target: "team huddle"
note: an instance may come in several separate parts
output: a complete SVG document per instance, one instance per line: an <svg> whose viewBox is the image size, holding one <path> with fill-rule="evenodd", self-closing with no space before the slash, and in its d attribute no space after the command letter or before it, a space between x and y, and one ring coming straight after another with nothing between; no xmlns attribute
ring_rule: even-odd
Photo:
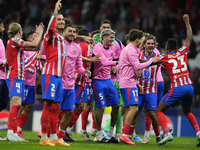
<svg viewBox="0 0 200 150"><path fill-rule="evenodd" d="M167 120L164 113L169 107L174 107L181 101L182 109L184 114L190 122L196 133L197 139L196 147L200 147L200 133L199 126L194 115L191 112L191 108L194 90L189 76L187 54L192 41L193 35L187 14L183 15L183 21L185 22L187 37L183 46L179 48L175 39L168 38L165 48L167 54L161 55L157 47L156 37L148 33L135 29L130 30L125 39L127 45L126 47L115 37L115 33L111 28L112 23L107 20L101 21L100 30L96 30L91 33L86 29L80 26L76 26L72 24L71 20L65 18L57 12L62 8L61 0L58 0L45 33L43 22L33 30L26 33L26 41L22 40L23 31L21 25L15 22L10 24L8 28L9 39L6 46L7 60L5 57L5 48L1 39L0 42L0 111L7 107L8 91L10 95L10 110L8 118L8 129L6 138L0 137L9 141L25 141L22 135L22 130L28 118L30 112L35 101L35 90L36 74L37 70L41 70L41 75L42 97L44 105L41 117L41 131L37 133L40 138L39 144L53 146L57 145L64 146L70 146L66 141L76 141L72 136L71 132L74 124L81 114L82 128L79 134L87 141L93 141L89 135L87 129L87 125L89 113L93 107L92 113L93 123L90 135L95 136L94 141L100 143L118 143L123 142L131 145L135 145L134 141L139 141L146 144L150 141L150 127L153 126L157 144L162 145L169 141L173 141L173 135L172 130L168 127ZM135 132L135 128L137 124L137 115L141 109L145 114L145 130L144 137L142 140ZM166 95L162 96L164 88L163 78L161 72L161 67L167 71L171 80L171 88ZM106 106L112 106L111 117L103 129L102 124L103 114ZM3 20L0 20L0 33L2 36L4 29ZM160 125L164 133L162 137L160 134ZM9 68L6 78L6 64ZM123 127L121 127L121 118L123 115Z"/></svg>

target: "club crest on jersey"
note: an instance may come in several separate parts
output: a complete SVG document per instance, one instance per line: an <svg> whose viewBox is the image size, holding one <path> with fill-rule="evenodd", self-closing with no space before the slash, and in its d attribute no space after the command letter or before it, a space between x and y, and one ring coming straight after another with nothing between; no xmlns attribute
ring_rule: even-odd
<svg viewBox="0 0 200 150"><path fill-rule="evenodd" d="M19 94L20 93L20 89L17 89L17 93Z"/></svg>
<svg viewBox="0 0 200 150"><path fill-rule="evenodd" d="M144 77L149 77L150 73L151 72L147 69L145 69L144 72Z"/></svg>
<svg viewBox="0 0 200 150"><path fill-rule="evenodd" d="M54 97L55 96L55 92L51 92L51 97Z"/></svg>
<svg viewBox="0 0 200 150"><path fill-rule="evenodd" d="M73 50L73 54L76 55L77 53L77 51L75 50Z"/></svg>
<svg viewBox="0 0 200 150"><path fill-rule="evenodd" d="M111 57L113 57L115 55L112 53L110 53Z"/></svg>
<svg viewBox="0 0 200 150"><path fill-rule="evenodd" d="M137 102L138 100L137 96L136 98L135 96L134 101Z"/></svg>

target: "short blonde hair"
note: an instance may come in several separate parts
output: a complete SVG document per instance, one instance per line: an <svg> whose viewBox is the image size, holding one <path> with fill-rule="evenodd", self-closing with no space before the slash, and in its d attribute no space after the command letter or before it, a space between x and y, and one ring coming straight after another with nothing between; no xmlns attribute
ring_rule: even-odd
<svg viewBox="0 0 200 150"><path fill-rule="evenodd" d="M19 23L15 22L14 22L10 24L9 27L8 31L9 37L11 37L18 33L18 32L21 28L21 25Z"/></svg>
<svg viewBox="0 0 200 150"><path fill-rule="evenodd" d="M104 29L101 33L101 40L103 40L103 36L107 36L111 34L115 34L115 32L111 29Z"/></svg>

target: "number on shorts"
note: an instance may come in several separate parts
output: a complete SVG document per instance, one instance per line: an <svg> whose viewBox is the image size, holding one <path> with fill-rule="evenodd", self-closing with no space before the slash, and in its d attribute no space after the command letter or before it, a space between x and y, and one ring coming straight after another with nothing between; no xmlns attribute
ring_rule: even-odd
<svg viewBox="0 0 200 150"><path fill-rule="evenodd" d="M93 89L92 88L88 89L87 87L87 95L92 95L93 93Z"/></svg>
<svg viewBox="0 0 200 150"><path fill-rule="evenodd" d="M16 88L17 86L20 90L20 83L16 83Z"/></svg>
<svg viewBox="0 0 200 150"><path fill-rule="evenodd" d="M102 93L99 93L100 100L103 100L103 96Z"/></svg>
<svg viewBox="0 0 200 150"><path fill-rule="evenodd" d="M138 97L138 90L133 90L132 92L134 97Z"/></svg>
<svg viewBox="0 0 200 150"><path fill-rule="evenodd" d="M55 84L51 84L52 88L51 87L51 91L55 91Z"/></svg>

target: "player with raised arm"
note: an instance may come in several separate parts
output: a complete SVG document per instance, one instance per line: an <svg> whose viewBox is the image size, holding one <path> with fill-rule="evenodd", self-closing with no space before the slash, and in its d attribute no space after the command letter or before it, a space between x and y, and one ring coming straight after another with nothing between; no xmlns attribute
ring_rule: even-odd
<svg viewBox="0 0 200 150"><path fill-rule="evenodd" d="M179 49L177 49L177 42L175 39L171 38L168 39L165 47L166 51L168 54L162 56L160 61L157 63L160 63L164 69L168 72L171 80L171 88L168 92L162 99L159 104L157 108L157 114L159 122L161 126L164 131L164 138L157 144L162 144L168 141L172 141L173 137L169 131L169 129L167 126L167 121L165 115L164 117L164 112L170 107L175 107L181 100L182 110L183 112L186 117L190 122L196 133L197 138L197 142L196 144L198 148L200 145L200 133L199 126L195 117L191 112L191 107L194 93L191 78L190 80L189 75L187 57L187 51L188 51L192 41L193 37L192 29L189 22L189 17L187 14L183 14L183 19L185 23L187 31L187 35L186 40L183 46Z"/></svg>
<svg viewBox="0 0 200 150"><path fill-rule="evenodd" d="M58 121L58 113L60 105L60 102L63 98L62 80L64 65L65 67L66 47L64 38L62 34L64 27L65 23L63 15L57 13L62 8L61 0L58 0L55 6L54 12L50 19L46 33L43 40L44 44L44 48L46 56L46 61L43 68L41 76L42 94L42 98L44 102L44 107L42 112L41 119L42 135L40 140L39 145L46 145L53 146L57 145L66 146L70 146L70 145L58 139L57 135ZM50 123L50 139L47 138L47 134L49 126Z"/></svg>
<svg viewBox="0 0 200 150"><path fill-rule="evenodd" d="M9 69L7 76L6 83L8 87L10 95L11 101L10 103L12 104L9 114L8 119L8 125L7 140L12 141L22 141L22 140L17 134L18 113L20 107L22 102L22 100L24 97L24 50L32 51L36 51L41 41L44 28L43 24L41 22L40 24L36 29L37 36L34 41L30 42L25 41L21 39L23 34L22 28L20 24L19 24L15 22L9 25L9 29L8 32L10 39L8 40L7 47L7 61Z"/></svg>
<svg viewBox="0 0 200 150"><path fill-rule="evenodd" d="M25 69L25 88L24 99L22 99L22 104L19 110L18 117L18 129L17 127L18 136L19 136L24 140L22 133L22 129L24 126L28 118L30 112L34 103L35 103L35 92L36 74L36 62L41 58L41 54L33 51L24 51L25 63L27 59L31 61L27 61L27 65L26 63L24 67L28 69ZM31 30L26 33L26 40L31 42L34 41L37 36L35 30ZM29 64L32 68L30 70ZM28 65L27 67L25 66ZM29 70L31 71L28 71Z"/></svg>
<svg viewBox="0 0 200 150"><path fill-rule="evenodd" d="M5 108L7 107L8 99L8 89L6 83L6 68L7 60L5 54L5 47L2 39L0 39L0 112ZM5 30L3 21L4 20L0 19L0 36L4 35L4 30ZM4 138L4 137L0 135L0 140L6 140L6 138Z"/></svg>
<svg viewBox="0 0 200 150"><path fill-rule="evenodd" d="M119 86L122 96L126 108L125 117L125 121L124 126L122 130L122 134L119 139L121 141L131 145L136 145L129 138L128 136L130 132L130 126L135 118L136 118L139 110L138 109L138 103L139 105L138 98L138 92L137 85L139 89L140 88L142 87L136 82L136 71L143 68L147 67L153 63L154 62L155 63L159 60L156 56L147 62L141 64L137 56L137 49L141 44L143 40L142 38L143 36L143 32L139 30L135 29L134 29L129 32L129 37L130 43L125 47L121 53L119 61Z"/></svg>

